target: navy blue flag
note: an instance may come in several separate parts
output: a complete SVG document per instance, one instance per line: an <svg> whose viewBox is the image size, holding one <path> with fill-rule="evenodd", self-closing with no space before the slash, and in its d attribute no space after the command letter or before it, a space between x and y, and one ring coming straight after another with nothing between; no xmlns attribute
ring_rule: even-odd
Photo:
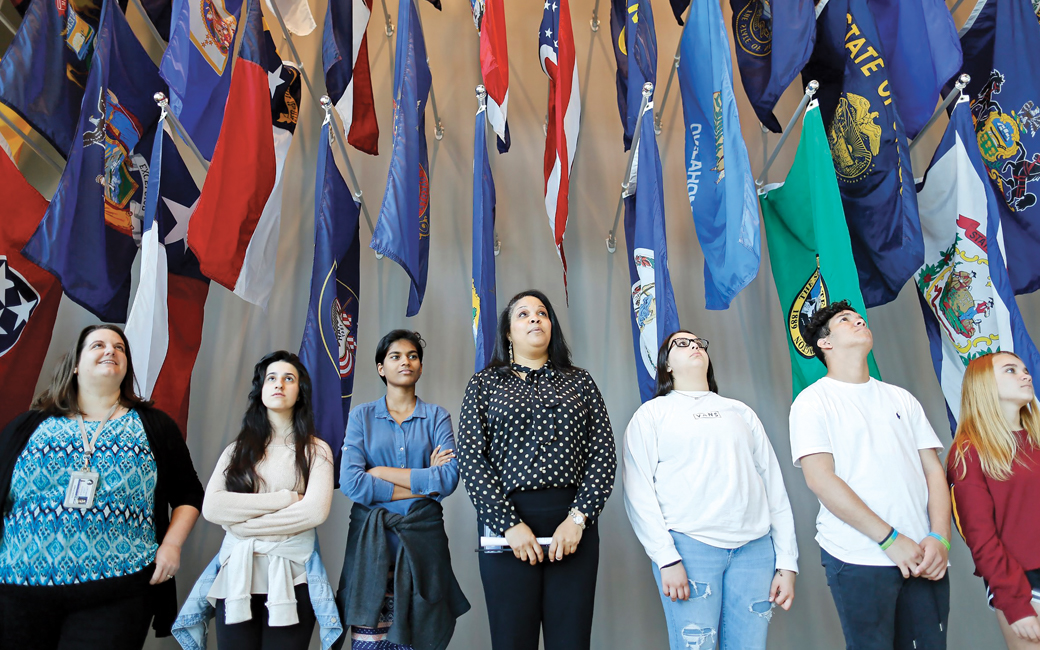
<svg viewBox="0 0 1040 650"><path fill-rule="evenodd" d="M670 0L670 5L674 15L679 25L683 25L684 23L682 16L683 14L689 6L691 0Z"/></svg>
<svg viewBox="0 0 1040 650"><path fill-rule="evenodd" d="M173 0L141 0L141 5L144 9L148 18L164 41L169 41L169 35L171 23L171 16ZM125 13L130 0L119 0L121 8Z"/></svg>
<svg viewBox="0 0 1040 650"><path fill-rule="evenodd" d="M647 82L653 83L656 89L656 73L658 53L655 28L651 4L644 0L612 0L611 11L611 30L617 68L616 81L619 111L624 130L623 138L626 152L630 148L641 105L643 85Z"/></svg>
<svg viewBox="0 0 1040 650"><path fill-rule="evenodd" d="M428 172L429 168L425 124L425 108L429 96L432 80L426 56L426 49L416 6L412 0L401 0L396 52L393 150L387 185L379 217L370 245L373 250L393 260L404 268L412 282L406 316L412 317L419 312L426 289L430 238L430 193Z"/></svg>
<svg viewBox="0 0 1040 650"><path fill-rule="evenodd" d="M872 13L866 0L830 0L818 18L816 46L809 63L803 72L803 81L817 80L821 84L817 96L827 132L865 304L869 308L890 302L923 263L924 248L906 135L890 85L887 64Z"/></svg>
<svg viewBox="0 0 1040 650"><path fill-rule="evenodd" d="M66 0L33 0L12 43L0 62L0 101L20 115L64 156L68 156L78 133L76 128L95 45L95 41L101 7L92 0L77 4L76 8Z"/></svg>
<svg viewBox="0 0 1040 650"><path fill-rule="evenodd" d="M472 293L472 321L475 346L475 373L483 370L491 359L495 344L497 307L494 243L496 192L489 161L486 138L487 122L487 106L482 104L477 113L475 123L473 178Z"/></svg>
<svg viewBox="0 0 1040 650"><path fill-rule="evenodd" d="M156 68L130 28L115 0L104 3L94 59L87 82L75 141L56 192L38 229L22 251L25 256L60 279L65 294L106 322L125 322L127 318L131 267L138 248L134 240L135 227L139 232L152 138L159 113L152 94L166 90Z"/></svg>
<svg viewBox="0 0 1040 650"><path fill-rule="evenodd" d="M908 138L915 138L934 112L943 85L961 69L962 52L953 18L944 0L867 0L876 21L879 38L885 54L891 88L898 102L899 110Z"/></svg>
<svg viewBox="0 0 1040 650"><path fill-rule="evenodd" d="M1015 294L1029 293L1040 288L1040 257L1035 252L1040 249L1040 206L1036 206L1040 177L1040 62L1036 59L1040 48L1040 25L1028 2L986 0L978 6L963 28L961 43L965 54L963 71L972 77L965 91L970 97L978 145L989 177L998 195L1004 199L999 207L1004 236L1007 267Z"/></svg>
<svg viewBox="0 0 1040 650"><path fill-rule="evenodd" d="M815 8L812 0L785 0L780 2L763 0L730 0L737 61L743 86L760 122L774 133L780 133L782 129L772 110L784 91L799 74L809 60L815 41Z"/></svg>
<svg viewBox="0 0 1040 650"><path fill-rule="evenodd" d="M625 233L631 284L632 328L637 377L642 402L651 399L655 394L657 353L660 343L680 327L669 273L661 162L654 129L653 102L647 105L641 124L636 160L637 165L635 194L625 198Z"/></svg>
<svg viewBox="0 0 1040 650"><path fill-rule="evenodd" d="M732 82L733 77L728 39L721 9L717 1L695 2L681 37L678 76L684 115L687 189L698 237L705 260L704 274L706 307L710 309L726 309L736 294L756 277L760 262L760 233L758 203L746 145L742 136Z"/></svg>
<svg viewBox="0 0 1040 650"><path fill-rule="evenodd" d="M359 307L360 236L359 229L360 206L351 194L338 169L331 151L331 137L342 137L330 131L330 120L326 120L321 132L315 194L315 245L309 304L300 356L311 377L315 423L318 436L330 445L335 457L333 465L338 483L339 462L353 393Z"/></svg>

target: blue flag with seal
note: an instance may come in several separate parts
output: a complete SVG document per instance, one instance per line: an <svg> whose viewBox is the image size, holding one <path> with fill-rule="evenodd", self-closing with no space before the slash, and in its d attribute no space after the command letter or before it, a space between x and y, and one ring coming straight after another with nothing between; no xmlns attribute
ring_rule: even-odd
<svg viewBox="0 0 1040 650"><path fill-rule="evenodd" d="M727 34L720 5L713 1L693 3L681 38L678 74L684 115L687 189L697 233L705 261L704 275L706 307L710 309L726 309L736 294L756 277L760 263L760 230L757 197L746 146L742 136L732 82L733 73Z"/></svg>
<svg viewBox="0 0 1040 650"><path fill-rule="evenodd" d="M784 91L799 74L809 60L815 41L815 8L812 0L784 0L780 2L764 0L730 0L736 56L743 87L760 122L774 133L780 133L782 129L772 110Z"/></svg>
<svg viewBox="0 0 1040 650"><path fill-rule="evenodd" d="M962 381L966 366L972 359L991 352L1006 351L1019 355L1029 369L1040 367L1040 356L1028 333L1017 305L1003 257L1000 206L1003 202L990 183L971 120L967 94L954 105L946 132L934 156L918 195L919 207L925 239L925 262L915 277L928 335L934 368L946 399L951 428L955 431L959 413Z"/></svg>
<svg viewBox="0 0 1040 650"><path fill-rule="evenodd" d="M425 110L432 82L424 40L415 3L411 0L401 0L396 51L393 151L385 194L370 246L373 250L391 259L404 268L411 282L407 314L410 318L419 312L426 289L430 238L430 193L428 172L429 168L425 124Z"/></svg>
<svg viewBox="0 0 1040 650"><path fill-rule="evenodd" d="M629 195L625 199L625 234L631 285L632 328L636 367L640 395L643 402L653 398L656 387L657 352L661 342L680 327L669 273L661 162L654 127L653 103L649 102L641 120L635 163L635 195L631 194L633 187L629 184Z"/></svg>
<svg viewBox="0 0 1040 650"><path fill-rule="evenodd" d="M169 42L160 64L160 73L169 85L170 106L201 153L208 161L212 158L221 127L230 88L231 61L243 0L207 0L200 2L189 0L172 0L172 23Z"/></svg>
<svg viewBox="0 0 1040 650"><path fill-rule="evenodd" d="M92 0L74 4L64 0L33 0L14 38L0 62L0 101L20 115L64 156L68 157L77 135L76 127L93 56L101 6Z"/></svg>
<svg viewBox="0 0 1040 650"><path fill-rule="evenodd" d="M331 151L331 137L342 137L330 130L331 120L327 119L322 128L317 167L315 195L315 248L308 310L300 356L311 377L315 423L318 437L328 443L335 457L333 465L338 485L339 462L353 393L359 307L360 234L359 229L360 206L351 194L337 167Z"/></svg>
<svg viewBox="0 0 1040 650"><path fill-rule="evenodd" d="M617 67L616 80L619 112L624 131L623 137L625 151L630 148L641 104L643 85L647 82L653 83L655 88L658 51L652 8L649 0L611 0L611 33Z"/></svg>
<svg viewBox="0 0 1040 650"><path fill-rule="evenodd" d="M87 81L75 141L55 194L40 225L22 251L25 256L60 279L65 294L105 322L126 322L130 288L131 266L136 255L135 231L140 233L149 156L160 111L153 98L153 93L166 90L158 71L128 25L115 0L105 0L93 62Z"/></svg>
<svg viewBox="0 0 1040 650"><path fill-rule="evenodd" d="M491 359L495 344L497 307L496 274L494 247L496 192L488 155L486 138L487 122L487 105L482 101L475 120L473 176L473 214L472 269L472 319L475 348L475 373L483 370Z"/></svg>
<svg viewBox="0 0 1040 650"><path fill-rule="evenodd" d="M1036 253L1040 248L1040 208L1037 204L1040 176L1040 62L1036 59L1040 48L1040 25L1028 2L980 0L961 32L961 43L965 54L963 71L972 77L965 93L970 96L977 141L987 173L998 195L1003 198L1001 223L1004 235L1007 268L1015 294L1028 293L1040 288L1040 257Z"/></svg>
<svg viewBox="0 0 1040 650"><path fill-rule="evenodd" d="M829 0L818 17L816 46L809 63L803 72L803 81L817 80L820 84L818 98L830 145L864 300L866 307L874 307L894 300L905 283L923 263L924 249L906 135L889 79L888 67L872 13L866 0Z"/></svg>

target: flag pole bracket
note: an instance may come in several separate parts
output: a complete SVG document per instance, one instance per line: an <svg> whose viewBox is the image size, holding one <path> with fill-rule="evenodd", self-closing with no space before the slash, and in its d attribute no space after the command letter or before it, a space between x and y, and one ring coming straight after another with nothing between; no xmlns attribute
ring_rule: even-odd
<svg viewBox="0 0 1040 650"><path fill-rule="evenodd" d="M180 139L187 145L202 167L208 172L211 163L203 156L178 118L171 110L167 96L161 92L157 92L153 95L153 99L160 108L163 116L171 123L178 132Z"/></svg>
<svg viewBox="0 0 1040 650"><path fill-rule="evenodd" d="M641 124L655 86L650 81L643 84L641 105L634 131L626 165L626 171L622 185L622 191L617 205L613 227L608 231L608 235L605 241L608 252L612 254L616 252L617 244L616 232L623 208L625 198L631 195L630 188L632 170L641 133Z"/></svg>
<svg viewBox="0 0 1040 650"><path fill-rule="evenodd" d="M970 74L961 74L955 84L954 88L938 106L928 121L922 128L914 139L910 141L908 148L911 152L922 137L937 121L940 114L944 112L955 99L959 98L971 80Z"/></svg>
<svg viewBox="0 0 1040 650"><path fill-rule="evenodd" d="M600 27L599 10L600 4L600 0L596 0L590 21L590 28L593 33L598 32Z"/></svg>
<svg viewBox="0 0 1040 650"><path fill-rule="evenodd" d="M758 188L763 185L769 170L789 136L792 129L797 120L801 117L809 103L820 87L818 80L811 80L805 88L805 92L794 113L787 124L782 133L780 139L765 164L756 182Z"/></svg>

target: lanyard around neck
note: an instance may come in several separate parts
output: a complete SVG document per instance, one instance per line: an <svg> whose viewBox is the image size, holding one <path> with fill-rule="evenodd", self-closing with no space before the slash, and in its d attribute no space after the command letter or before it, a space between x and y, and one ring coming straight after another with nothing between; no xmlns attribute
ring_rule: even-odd
<svg viewBox="0 0 1040 650"><path fill-rule="evenodd" d="M84 464L89 466L89 460L95 449L95 446L102 430L119 406L119 401L117 401L99 424L92 437L88 438L83 418L81 413L77 413L76 417L85 451L86 455Z"/></svg>

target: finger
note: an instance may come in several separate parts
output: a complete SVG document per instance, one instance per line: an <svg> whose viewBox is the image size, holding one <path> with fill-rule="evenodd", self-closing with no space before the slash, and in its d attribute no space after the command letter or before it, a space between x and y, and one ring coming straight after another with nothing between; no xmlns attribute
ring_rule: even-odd
<svg viewBox="0 0 1040 650"><path fill-rule="evenodd" d="M150 586L151 585L157 584L161 579L162 572L161 567L157 566L149 582Z"/></svg>
<svg viewBox="0 0 1040 650"><path fill-rule="evenodd" d="M551 561L557 557L557 553L560 543L557 537L554 535L551 542L548 552Z"/></svg>
<svg viewBox="0 0 1040 650"><path fill-rule="evenodd" d="M554 557L558 561L563 559L563 558L569 551L566 550L566 546L563 542L557 545L556 553Z"/></svg>
<svg viewBox="0 0 1040 650"><path fill-rule="evenodd" d="M690 592L689 591L689 587L688 583L687 583L680 586L678 590L680 595L679 596L680 600L685 601L689 599Z"/></svg>
<svg viewBox="0 0 1040 650"><path fill-rule="evenodd" d="M543 551L542 547L536 540L532 540L533 549L538 563L543 560Z"/></svg>
<svg viewBox="0 0 1040 650"><path fill-rule="evenodd" d="M907 564L900 564L899 567L904 579L909 578L911 571Z"/></svg>

